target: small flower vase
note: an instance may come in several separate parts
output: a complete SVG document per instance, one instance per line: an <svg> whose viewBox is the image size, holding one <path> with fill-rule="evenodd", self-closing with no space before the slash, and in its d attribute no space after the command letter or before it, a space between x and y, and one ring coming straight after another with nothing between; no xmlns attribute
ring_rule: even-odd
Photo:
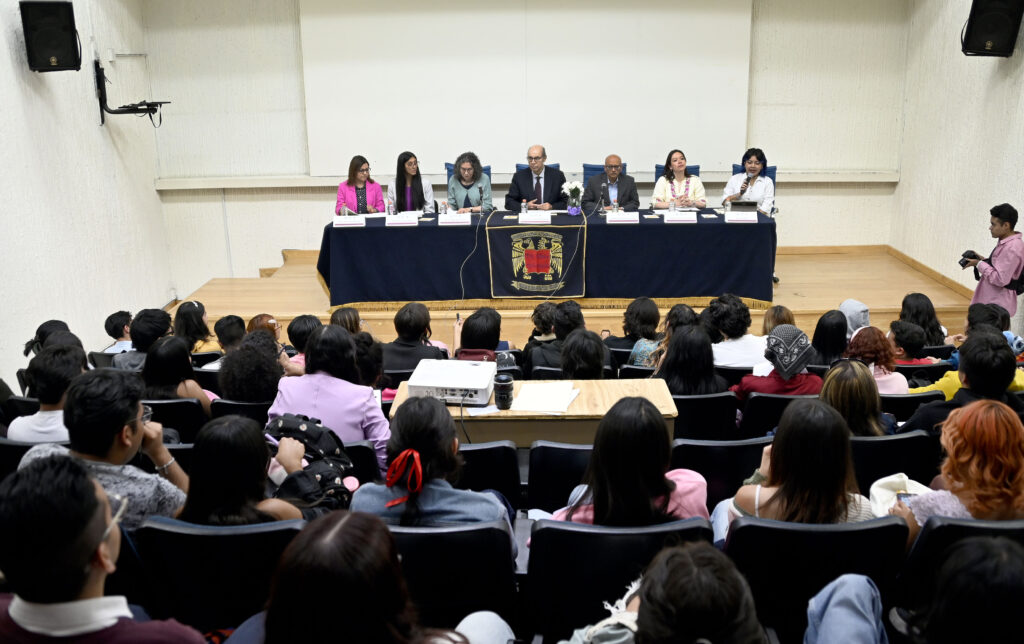
<svg viewBox="0 0 1024 644"><path fill-rule="evenodd" d="M577 195L575 196L569 196L567 212L569 216L579 216L582 214L581 195Z"/></svg>

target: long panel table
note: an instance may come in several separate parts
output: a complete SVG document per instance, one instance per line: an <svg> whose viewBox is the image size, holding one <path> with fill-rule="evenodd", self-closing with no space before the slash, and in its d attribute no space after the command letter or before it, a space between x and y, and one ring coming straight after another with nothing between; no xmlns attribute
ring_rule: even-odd
<svg viewBox="0 0 1024 644"><path fill-rule="evenodd" d="M700 216L697 224L668 224L642 210L639 224L608 224L603 216L590 216L587 220L585 255L585 298L631 298L642 296L657 298L711 297L726 293L766 302L772 301L772 263L775 235L775 220L759 214L757 223L726 224L721 215L711 220ZM330 289L332 306L360 302L489 299L491 292L486 225L508 226L510 213L497 212L486 217L474 216L472 226L438 226L434 217L414 227L386 227L382 218L367 219L366 228L338 228L325 226L317 269ZM580 218L559 214L552 217L552 225L575 223ZM543 227L528 225L523 230Z"/></svg>

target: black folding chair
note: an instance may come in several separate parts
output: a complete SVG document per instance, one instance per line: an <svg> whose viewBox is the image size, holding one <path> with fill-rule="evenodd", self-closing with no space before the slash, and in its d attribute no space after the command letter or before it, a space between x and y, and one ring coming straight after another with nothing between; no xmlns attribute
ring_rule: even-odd
<svg viewBox="0 0 1024 644"><path fill-rule="evenodd" d="M273 405L272 401L255 403L227 400L222 398L211 401L211 417L216 418L228 415L238 415L253 419L262 426L266 426L268 422L268 414L269 408Z"/></svg>
<svg viewBox="0 0 1024 644"><path fill-rule="evenodd" d="M956 345L932 345L923 347L922 352L924 356L933 357L943 360L949 360L956 349Z"/></svg>
<svg viewBox="0 0 1024 644"><path fill-rule="evenodd" d="M531 445L529 455L528 507L553 512L567 505L568 498L573 489L580 484L590 459L592 445L569 444L550 441L534 441Z"/></svg>
<svg viewBox="0 0 1024 644"><path fill-rule="evenodd" d="M909 378L927 379L929 382L933 383L940 379L945 373L953 369L951 365L947 362L937 362L939 363L915 365L895 365L896 372L900 373Z"/></svg>
<svg viewBox="0 0 1024 644"><path fill-rule="evenodd" d="M852 456L858 485L862 494L868 496L871 484L881 478L897 473L905 473L909 478L927 486L938 473L942 458L942 451L938 435L931 435L922 429L906 433L890 436L868 437L851 437Z"/></svg>
<svg viewBox="0 0 1024 644"><path fill-rule="evenodd" d="M112 363L113 357L118 354L100 352L88 352L88 361L94 368L108 368L112 367Z"/></svg>
<svg viewBox="0 0 1024 644"><path fill-rule="evenodd" d="M717 374L723 377L730 386L738 384L744 376L753 374L753 367L731 367L715 366L714 368Z"/></svg>
<svg viewBox="0 0 1024 644"><path fill-rule="evenodd" d="M619 368L618 375L619 379L643 379L652 377L655 371L654 367L648 367L629 365L624 365Z"/></svg>
<svg viewBox="0 0 1024 644"><path fill-rule="evenodd" d="M738 401L734 392L727 391L722 393L682 396L673 396L678 413L675 423L674 438L679 438L702 440L730 440L737 436L736 417Z"/></svg>
<svg viewBox="0 0 1024 644"><path fill-rule="evenodd" d="M773 440L770 436L750 439L729 441L712 441L680 439L673 442L671 467L675 469L682 468L693 470L701 474L707 482L707 503L710 513L720 501L733 497L745 479L749 478L760 464L763 450Z"/></svg>
<svg viewBox="0 0 1024 644"><path fill-rule="evenodd" d="M905 394L884 394L880 395L882 411L891 414L899 421L906 421L914 414L920 405L930 402L944 400L944 394L940 391L929 391L929 392Z"/></svg>
<svg viewBox="0 0 1024 644"><path fill-rule="evenodd" d="M401 383L407 381L411 376L414 370L384 370L382 378L382 388L388 388L397 389Z"/></svg>
<svg viewBox="0 0 1024 644"><path fill-rule="evenodd" d="M780 419L785 409L792 401L803 398L817 399L815 395L789 395L758 393L753 393L749 395L743 410L742 418L738 431L738 438L752 438L762 436L777 427Z"/></svg>
<svg viewBox="0 0 1024 644"><path fill-rule="evenodd" d="M628 365L630 356L632 352L632 348L625 349L617 348L609 348L608 349L610 353L612 365L613 369L618 369L623 366Z"/></svg>
<svg viewBox="0 0 1024 644"><path fill-rule="evenodd" d="M194 398L181 398L183 399L159 400L143 400L142 404L150 406L153 411L153 420L160 423L166 428L172 428L178 431L182 443L193 443L199 431L209 420L198 400Z"/></svg>
<svg viewBox="0 0 1024 644"><path fill-rule="evenodd" d="M38 399L21 396L12 396L2 403L2 410L8 424L17 417L22 416L29 416L34 414L40 410L40 404Z"/></svg>
<svg viewBox="0 0 1024 644"><path fill-rule="evenodd" d="M469 444L460 444L459 451L463 459L463 464L459 478L454 484L456 488L479 491L494 490L502 494L515 510L522 507L522 493L517 448L513 440L498 441Z"/></svg>
<svg viewBox="0 0 1024 644"><path fill-rule="evenodd" d="M191 360L194 368L198 369L207 364L215 361L221 358L224 354L218 351L211 351L207 352L191 353Z"/></svg>
<svg viewBox="0 0 1024 644"><path fill-rule="evenodd" d="M372 442L368 440L344 442L345 451L353 463L356 478L362 483L373 482L382 479L375 449Z"/></svg>
<svg viewBox="0 0 1024 644"><path fill-rule="evenodd" d="M530 380L559 380L564 379L561 368L547 367L541 366L537 366L532 368L530 375Z"/></svg>
<svg viewBox="0 0 1024 644"><path fill-rule="evenodd" d="M202 389L215 393L219 396L223 395L219 382L219 371L212 370L194 369L193 374L193 379L199 384Z"/></svg>

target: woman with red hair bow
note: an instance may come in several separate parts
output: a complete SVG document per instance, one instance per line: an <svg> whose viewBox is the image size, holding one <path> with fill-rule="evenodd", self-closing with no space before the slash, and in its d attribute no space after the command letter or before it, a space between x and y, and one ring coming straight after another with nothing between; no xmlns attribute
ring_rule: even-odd
<svg viewBox="0 0 1024 644"><path fill-rule="evenodd" d="M505 520L511 529L511 510L499 493L455 489L450 482L457 479L461 464L455 426L451 415L443 403L433 398L411 397L400 406L391 422L391 436L387 446L387 474L385 483L368 483L359 488L353 496L351 510L375 514L389 524L408 526L434 526Z"/></svg>
<svg viewBox="0 0 1024 644"><path fill-rule="evenodd" d="M906 504L898 500L889 513L904 517L910 529L909 544L913 541L930 516L995 520L1024 519L1024 427L1019 416L1006 404L993 400L980 400L951 412L942 426L941 443L948 455L941 467L941 481L947 488L911 497Z"/></svg>

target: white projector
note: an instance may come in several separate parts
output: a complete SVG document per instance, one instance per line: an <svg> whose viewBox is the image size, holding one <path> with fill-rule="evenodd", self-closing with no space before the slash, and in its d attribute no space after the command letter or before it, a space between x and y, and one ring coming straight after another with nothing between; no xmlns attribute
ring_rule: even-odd
<svg viewBox="0 0 1024 644"><path fill-rule="evenodd" d="M441 360L421 360L408 381L408 392L410 397L414 396L433 397L449 404L487 405L490 399L497 368L496 363L489 361Z"/></svg>

